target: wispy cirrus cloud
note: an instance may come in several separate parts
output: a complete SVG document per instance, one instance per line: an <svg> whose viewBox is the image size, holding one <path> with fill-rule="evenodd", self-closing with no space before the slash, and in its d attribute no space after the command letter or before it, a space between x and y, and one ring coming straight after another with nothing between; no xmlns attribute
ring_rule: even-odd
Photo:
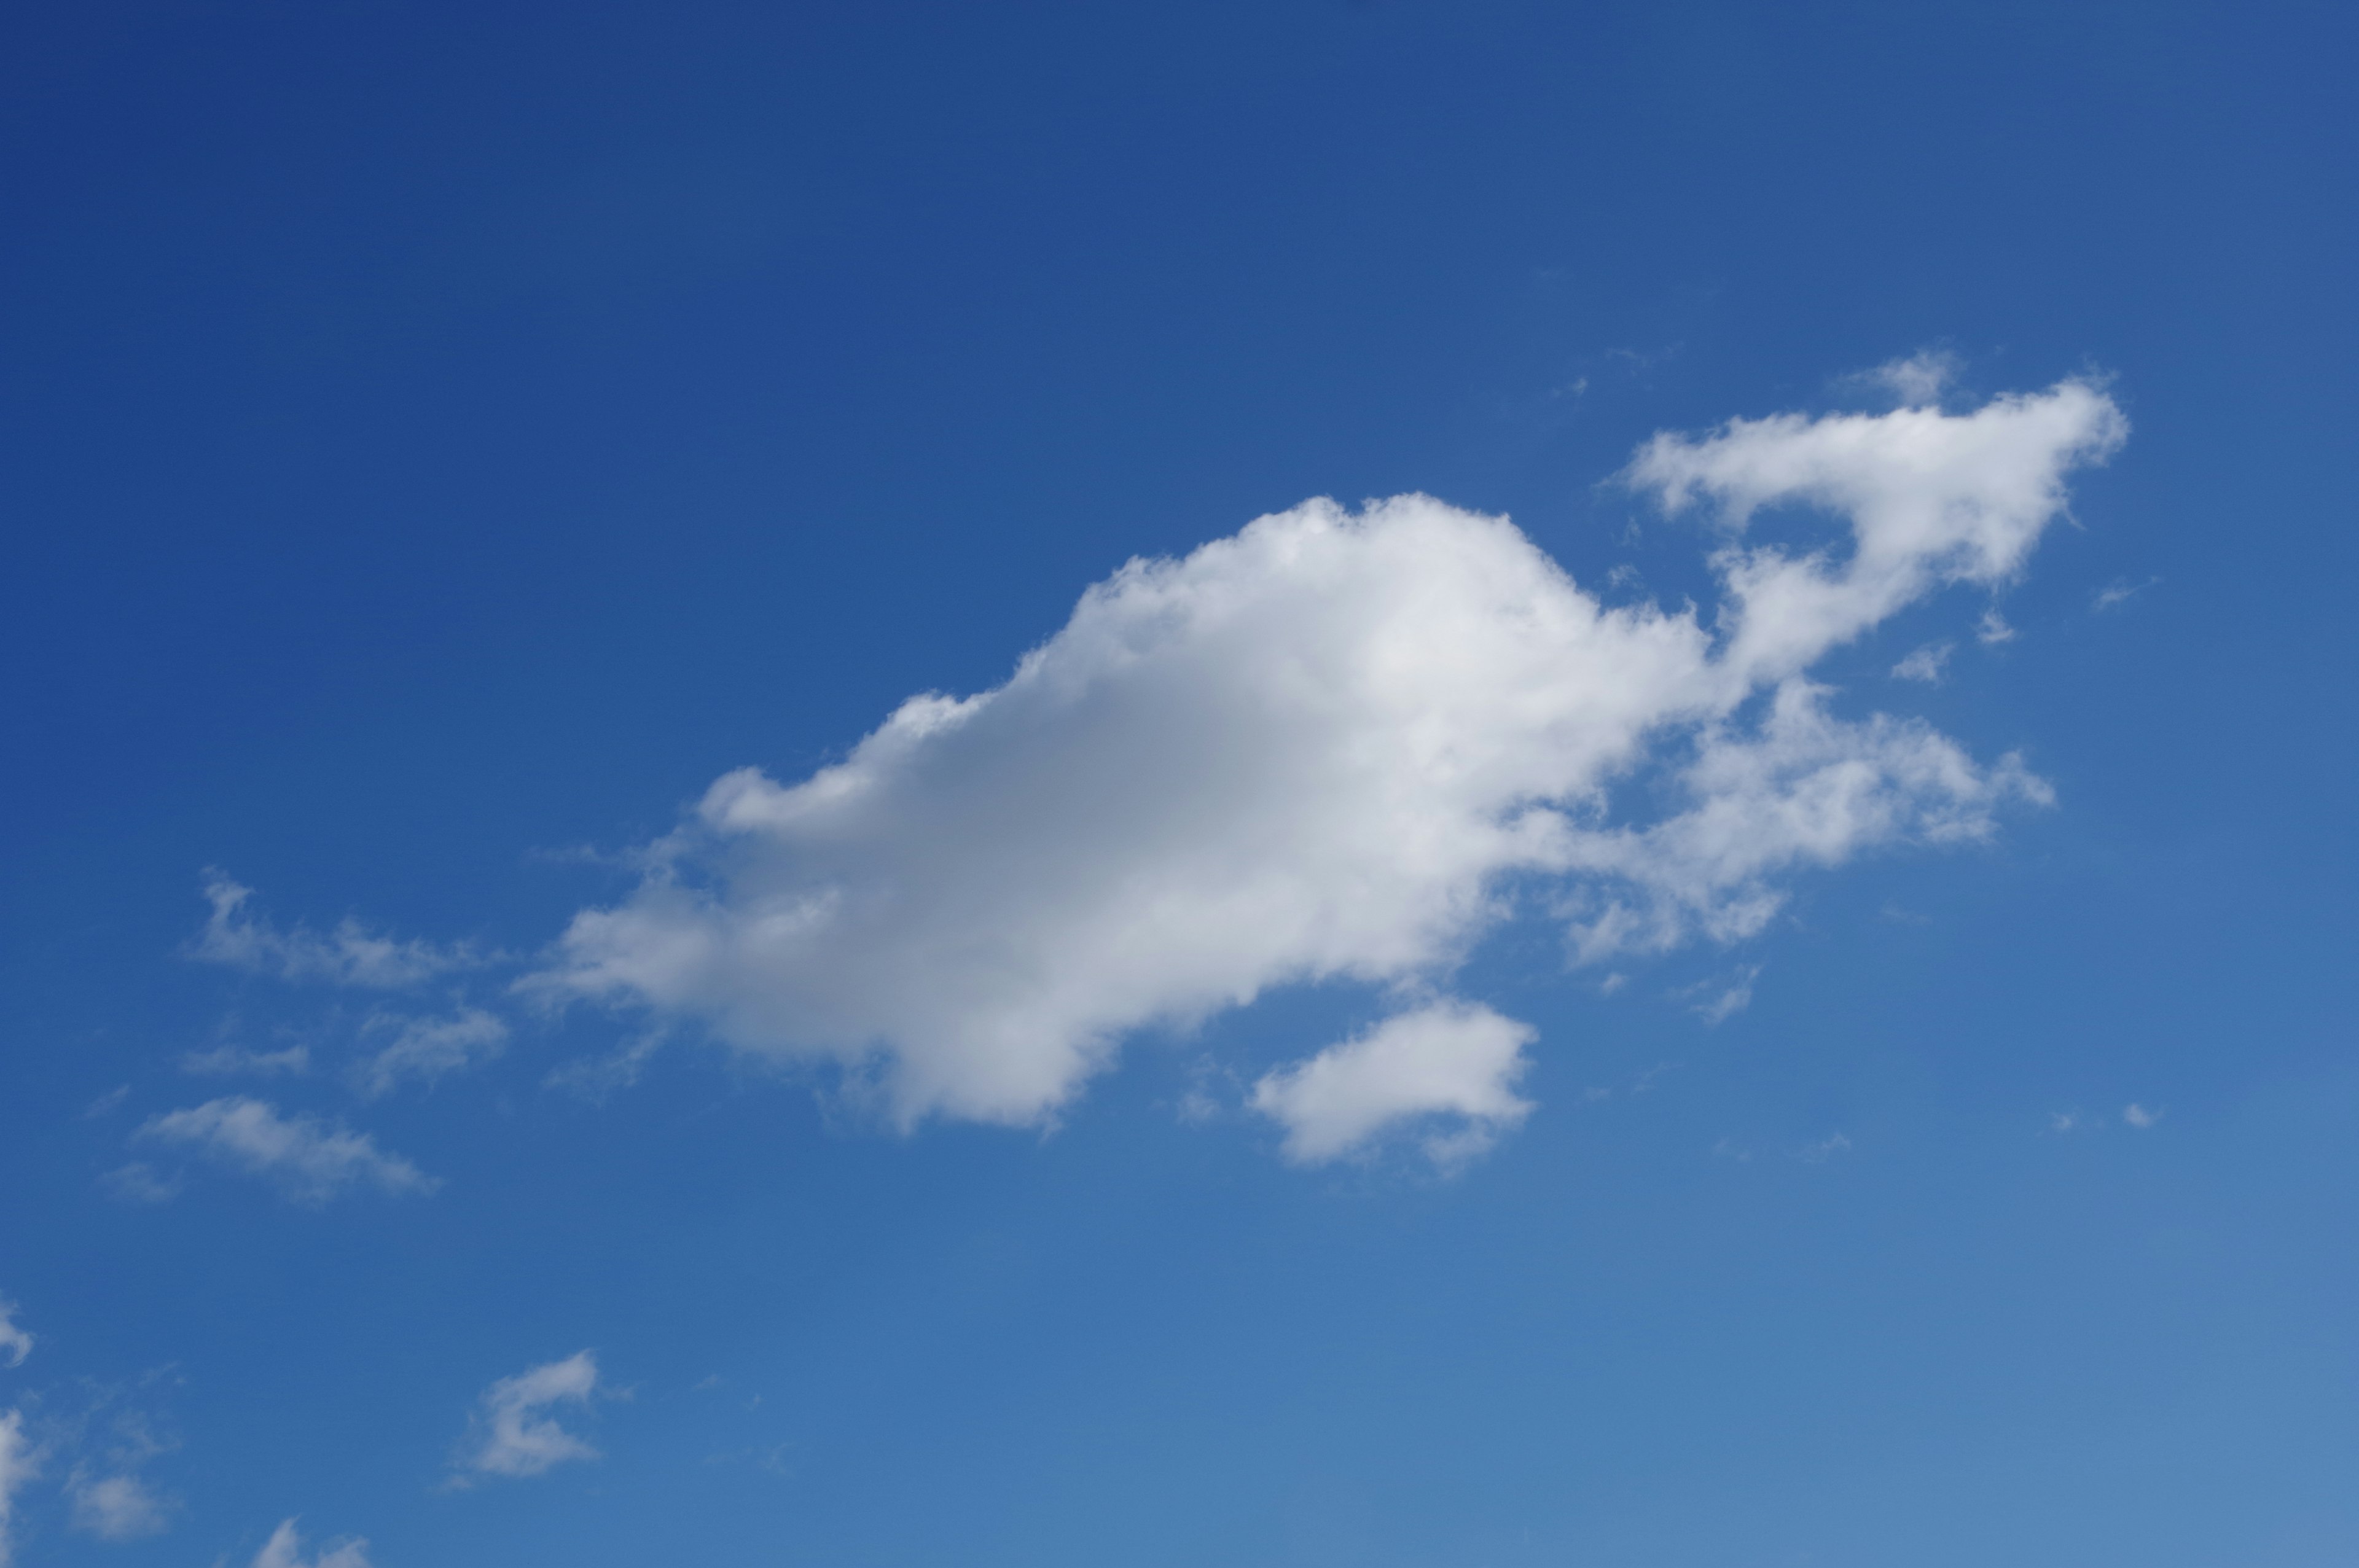
<svg viewBox="0 0 2359 1568"><path fill-rule="evenodd" d="M268 1102L237 1095L151 1118L133 1134L135 1141L180 1150L273 1182L292 1202L319 1207L346 1191L360 1187L393 1195L432 1192L440 1184L406 1159L379 1150L370 1134L353 1131L340 1123L305 1115L287 1115Z"/></svg>

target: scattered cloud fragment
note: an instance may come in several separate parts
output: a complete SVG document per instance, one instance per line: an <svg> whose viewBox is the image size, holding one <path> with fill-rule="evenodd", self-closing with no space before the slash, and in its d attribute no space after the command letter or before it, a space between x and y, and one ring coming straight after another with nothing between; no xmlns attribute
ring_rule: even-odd
<svg viewBox="0 0 2359 1568"><path fill-rule="evenodd" d="M1975 634L1977 641L1986 646L1999 645L2016 640L2020 633L2001 614L1995 607L1986 608L1976 622Z"/></svg>
<svg viewBox="0 0 2359 1568"><path fill-rule="evenodd" d="M16 1314L22 1310L14 1302L4 1296L0 1296L0 1367L13 1368L21 1366L33 1348L35 1342L34 1336L15 1322Z"/></svg>
<svg viewBox="0 0 2359 1568"><path fill-rule="evenodd" d="M1485 1149L1499 1132L1517 1125L1534 1106L1516 1094L1515 1086L1529 1065L1522 1051L1538 1034L1530 1026L1472 1003L1444 1001L1392 1015L1356 1036L1261 1078L1255 1087L1250 1106L1285 1127L1284 1154L1297 1163L1322 1163L1362 1151L1388 1129L1442 1119L1450 1125L1422 1141L1425 1152L1438 1165L1451 1166Z"/></svg>
<svg viewBox="0 0 2359 1568"><path fill-rule="evenodd" d="M1890 672L1895 678L1934 684L1941 680L1948 662L1953 651L1953 645L1947 642L1921 645L1895 664Z"/></svg>
<svg viewBox="0 0 2359 1568"><path fill-rule="evenodd" d="M492 959L466 945L439 946L420 940L400 940L375 933L349 917L325 935L300 925L284 931L247 908L254 891L214 871L208 873L203 893L212 907L207 921L187 950L195 958L288 980L385 989L407 988L451 972L479 968Z"/></svg>
<svg viewBox="0 0 2359 1568"><path fill-rule="evenodd" d="M379 1150L370 1135L351 1130L340 1123L304 1115L285 1116L271 1103L245 1097L228 1097L149 1119L133 1136L140 1141L178 1148L274 1182L292 1202L318 1207L349 1189L366 1188L388 1194L431 1193L440 1184L405 1159Z"/></svg>
<svg viewBox="0 0 2359 1568"><path fill-rule="evenodd" d="M0 1568L7 1568L14 1561L14 1529L16 1495L38 1474L40 1456L26 1432L22 1410L13 1409L0 1413Z"/></svg>
<svg viewBox="0 0 2359 1568"><path fill-rule="evenodd" d="M479 1008L463 1007L445 1017L407 1017L391 1014L377 1014L365 1024L364 1033L379 1038L389 1034L391 1039L359 1068L357 1076L362 1093L370 1098L384 1097L408 1079L430 1085L440 1077L475 1066L502 1054L510 1034L509 1025L501 1018Z"/></svg>
<svg viewBox="0 0 2359 1568"><path fill-rule="evenodd" d="M107 1172L100 1179L100 1184L120 1200L129 1203L152 1205L168 1202L179 1195L182 1181L176 1175L166 1175L146 1162L135 1161Z"/></svg>
<svg viewBox="0 0 2359 1568"><path fill-rule="evenodd" d="M194 1076L300 1076L310 1071L309 1047L299 1044L277 1051L262 1052L227 1044L209 1051L185 1053L179 1061L182 1071Z"/></svg>
<svg viewBox="0 0 2359 1568"><path fill-rule="evenodd" d="M469 1439L456 1464L458 1484L484 1476L526 1477L540 1475L562 1463L599 1458L597 1451L547 1413L559 1405L586 1407L601 1385L593 1352L587 1350L496 1381L483 1394Z"/></svg>
<svg viewBox="0 0 2359 1568"><path fill-rule="evenodd" d="M78 1471L68 1486L73 1528L109 1541L127 1541L161 1532L168 1522L169 1510L165 1501L135 1474L120 1473L92 1477Z"/></svg>
<svg viewBox="0 0 2359 1568"><path fill-rule="evenodd" d="M1726 976L1689 988L1681 994L1695 998L1690 1008L1708 1025L1715 1025L1748 1007L1753 998L1755 983L1764 966L1755 965L1742 967Z"/></svg>
<svg viewBox="0 0 2359 1568"><path fill-rule="evenodd" d="M1928 350L1887 362L1854 379L1862 384L1883 389L1907 408L1921 408L1938 405L1962 368L1959 357L1950 351Z"/></svg>
<svg viewBox="0 0 2359 1568"><path fill-rule="evenodd" d="M302 1556L302 1540L297 1529L298 1519L289 1517L278 1526L253 1561L251 1568L372 1568L366 1554L366 1540L351 1539L322 1545L314 1556L307 1559Z"/></svg>
<svg viewBox="0 0 2359 1568"><path fill-rule="evenodd" d="M2137 1130L2148 1130L2158 1125L2165 1113L2160 1109L2148 1108L2135 1102L2126 1106L2122 1112L2122 1119L2127 1125Z"/></svg>
<svg viewBox="0 0 2359 1568"><path fill-rule="evenodd" d="M2145 589L2159 583L2160 577L2149 577L2141 581L2132 581L2126 579L2119 579L2097 590L2091 600L2093 611L2102 612L2116 609Z"/></svg>

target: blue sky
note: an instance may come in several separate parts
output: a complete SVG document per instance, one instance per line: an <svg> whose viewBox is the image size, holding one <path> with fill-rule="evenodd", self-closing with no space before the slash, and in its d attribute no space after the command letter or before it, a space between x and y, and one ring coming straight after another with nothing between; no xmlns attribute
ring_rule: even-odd
<svg viewBox="0 0 2359 1568"><path fill-rule="evenodd" d="M2336 6L1257 5L1174 7L108 5L16 17L0 63L10 243L0 249L0 611L9 748L0 956L0 1563L342 1568L545 1563L1637 1565L2338 1564L2359 1559L2352 666L2354 21Z"/></svg>

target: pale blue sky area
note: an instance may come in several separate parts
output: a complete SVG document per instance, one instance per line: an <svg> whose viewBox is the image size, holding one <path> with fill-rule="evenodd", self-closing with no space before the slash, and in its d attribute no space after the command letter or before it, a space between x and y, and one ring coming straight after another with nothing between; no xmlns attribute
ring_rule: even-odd
<svg viewBox="0 0 2359 1568"><path fill-rule="evenodd" d="M2335 5L1253 4L1175 6L111 5L20 14L0 47L0 497L6 796L0 854L0 1564L304 1568L691 1564L1223 1568L2321 1568L2359 1561L2359 1075L2351 1011L2354 867L2354 16Z"/></svg>

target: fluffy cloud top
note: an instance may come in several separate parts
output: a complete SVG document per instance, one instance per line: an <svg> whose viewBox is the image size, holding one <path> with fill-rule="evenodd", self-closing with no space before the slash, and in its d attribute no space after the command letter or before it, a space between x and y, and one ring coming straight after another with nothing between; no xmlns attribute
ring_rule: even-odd
<svg viewBox="0 0 2359 1568"><path fill-rule="evenodd" d="M2071 382L1956 415L1917 405L1880 416L1779 416L1647 442L1622 477L1669 512L1709 511L1722 532L1707 557L1722 589L1715 614L1602 603L1510 524L1412 494L1349 514L1323 500L1268 517L1180 559L1136 560L1086 592L1067 624L990 692L912 697L839 763L789 784L746 768L720 778L679 830L649 849L643 884L621 904L580 913L533 989L637 1005L766 1057L839 1062L904 1125L931 1114L1023 1124L1049 1118L1141 1026L1191 1022L1295 980L1430 987L1527 893L1561 913L1585 956L1755 932L1778 905L1780 875L1890 842L1980 838L2001 806L2044 793L2013 759L1985 768L1921 724L1837 719L1804 673L1819 657L1944 584L2000 585L2065 505L2065 474L2112 452L2126 426L2102 390ZM1336 1048L1259 1089L1301 1158L1345 1139L1358 1104L1457 1113L1477 1132L1513 1119L1495 1029L1448 1010ZM1802 551L1745 542L1749 518L1790 504L1841 519L1849 540ZM1667 816L1617 820L1615 786L1649 763L1672 766L1682 793ZM1412 1040L1472 1054L1455 1069L1415 1079Z"/></svg>
<svg viewBox="0 0 2359 1568"><path fill-rule="evenodd" d="M353 1187L365 1187L391 1194L431 1192L440 1184L405 1159L378 1150L372 1137L310 1116L284 1116L271 1103L245 1097L227 1097L151 1119L133 1135L143 1141L182 1148L277 1183L293 1201L315 1206Z"/></svg>
<svg viewBox="0 0 2359 1568"><path fill-rule="evenodd" d="M322 1547L308 1561L302 1557L302 1539L297 1529L298 1520L291 1517L280 1524L253 1561L251 1568L370 1568L365 1540L351 1540Z"/></svg>
<svg viewBox="0 0 2359 1568"><path fill-rule="evenodd" d="M598 1389L598 1374L593 1352L588 1350L495 1382L482 1397L475 1434L458 1463L462 1476L533 1476L567 1461L595 1459L598 1452L548 1415L552 1407L568 1404L585 1406Z"/></svg>
<svg viewBox="0 0 2359 1568"><path fill-rule="evenodd" d="M373 932L349 917L325 935L303 925L282 931L247 908L253 891L217 872L209 874L204 892L212 907L209 919L187 951L194 957L291 981L313 981L375 989L402 989L449 972L480 967L487 959L466 946L440 946L419 940L398 940Z"/></svg>

